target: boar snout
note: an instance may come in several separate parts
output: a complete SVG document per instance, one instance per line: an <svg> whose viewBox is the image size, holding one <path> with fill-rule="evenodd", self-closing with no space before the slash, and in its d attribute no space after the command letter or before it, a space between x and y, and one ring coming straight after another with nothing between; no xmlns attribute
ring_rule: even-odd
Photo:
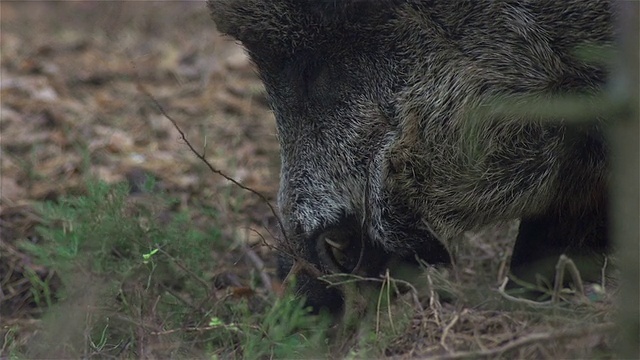
<svg viewBox="0 0 640 360"><path fill-rule="evenodd" d="M362 230L361 225L354 216L347 216L336 223L315 231L305 239L294 242L304 245L296 249L292 249L292 254L280 254L278 261L278 273L281 278L288 278L295 277L295 289L296 293L305 297L306 305L311 307L313 312L317 313L324 309L335 315L342 311L344 300L344 296L337 279L329 276L333 274L350 274L362 276L377 276L382 270L388 259L387 253L381 249L371 245L371 241ZM300 238L305 235L289 235Z"/></svg>

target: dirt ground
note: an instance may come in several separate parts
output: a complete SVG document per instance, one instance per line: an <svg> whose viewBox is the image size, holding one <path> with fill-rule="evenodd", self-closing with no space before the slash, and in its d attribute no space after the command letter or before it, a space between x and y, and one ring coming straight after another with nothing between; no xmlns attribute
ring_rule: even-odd
<svg viewBox="0 0 640 360"><path fill-rule="evenodd" d="M279 157L273 117L268 108L263 89L243 51L232 41L218 36L202 1L141 2L44 2L2 1L1 9L1 172L0 236L2 240L3 283L2 320L4 327L36 317L25 278L18 273L8 274L9 269L28 268L30 259L19 251L15 242L33 237L38 218L32 207L34 202L57 199L62 196L85 194L86 177L94 177L109 183L127 181L132 184L150 174L158 180L158 187L182 200L175 212L194 204L213 207L226 241L243 241L254 244L274 230L275 217L261 201L207 170L179 138L179 134L140 88L144 87L177 122L191 143L200 150L206 148L207 159L234 179L274 200L278 184ZM257 246L256 253L265 259L270 259L267 248ZM203 216L201 223L212 221Z"/></svg>
<svg viewBox="0 0 640 360"><path fill-rule="evenodd" d="M3 1L0 5L1 36L0 129L1 184L0 221L2 288L0 299L2 330L18 324L25 339L38 330L40 313L31 301L27 281L18 270L34 266L15 243L33 237L39 216L33 209L34 202L57 199L62 196L84 194L87 175L112 183L127 181L134 186L146 173L158 179L158 187L180 199L177 209L204 204L215 209L224 241L255 244L277 232L276 219L267 206L259 199L209 171L179 139L179 134L143 90L149 92L178 124L196 149L206 149L207 160L236 180L261 193L274 203L278 185L279 157L273 116L268 108L264 91L249 60L237 44L218 35L202 1L132 2L37 2ZM386 353L389 357L406 358L435 356L442 358L545 358L612 357L612 338L604 329L610 328L611 304L609 299L567 308L537 310L516 301L505 310L504 300L493 291L489 297L475 288L496 289L504 275L514 228L503 224L478 235L467 234L465 248L460 251L457 279L465 296L457 303L441 303L428 296L420 299L427 305L408 332L390 345ZM268 266L266 272L275 279L273 253L265 246L253 248ZM228 263L219 266L243 272L236 264ZM203 215L193 226L212 221ZM36 272L47 273L47 269L36 268ZM490 244L482 240L492 236Z"/></svg>

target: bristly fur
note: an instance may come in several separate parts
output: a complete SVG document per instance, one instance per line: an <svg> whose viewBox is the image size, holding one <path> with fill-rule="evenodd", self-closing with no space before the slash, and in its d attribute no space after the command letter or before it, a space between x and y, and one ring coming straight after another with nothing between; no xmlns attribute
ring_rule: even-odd
<svg viewBox="0 0 640 360"><path fill-rule="evenodd" d="M333 271L316 243L322 233L342 226L351 238L356 228L365 240L366 256L419 255L435 262L445 261L443 251L457 233L504 219L523 219L512 262L513 271L524 273L526 267L565 251L586 254L605 252L608 248L606 219L607 151L597 117L583 127L565 125L562 119L542 119L531 114L509 117L491 116L479 110L493 105L496 98L544 101L560 95L594 97L607 79L605 67L580 58L575 51L582 46L610 46L613 36L610 3L602 0L470 1L403 1L209 0L209 8L218 29L244 43L266 86L276 118L281 148L281 186L278 200L288 237L304 256L325 271Z"/></svg>

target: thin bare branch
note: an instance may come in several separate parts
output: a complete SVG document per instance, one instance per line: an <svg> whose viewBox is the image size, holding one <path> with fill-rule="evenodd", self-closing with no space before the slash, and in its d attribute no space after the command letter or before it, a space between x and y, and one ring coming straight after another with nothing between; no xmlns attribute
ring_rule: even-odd
<svg viewBox="0 0 640 360"><path fill-rule="evenodd" d="M182 130L173 117L168 114L163 107L147 89L142 84L138 83L137 86L138 90L150 99L162 115L169 120L180 135L181 140L183 140L192 153L208 167L210 171L224 178L240 188L253 194L260 198L260 200L266 204L277 220L279 226L283 236L286 241L286 233L282 222L277 212L273 206L263 194L251 188L244 185L222 171L213 166L205 157L205 152L201 153L197 151L187 138L185 133Z"/></svg>

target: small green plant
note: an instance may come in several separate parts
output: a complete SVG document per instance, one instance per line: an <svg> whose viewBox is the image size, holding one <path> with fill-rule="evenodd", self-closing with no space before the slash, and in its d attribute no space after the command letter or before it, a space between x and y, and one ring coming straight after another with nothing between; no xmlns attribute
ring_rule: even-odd
<svg viewBox="0 0 640 360"><path fill-rule="evenodd" d="M42 237L42 243L23 243L23 247L36 256L41 264L61 273L68 271L81 256L96 265L105 258L101 255L109 251L108 246L112 244L123 243L128 236L134 236L140 233L132 219L128 219L122 212L124 208L124 200L128 191L126 187L121 185L111 187L106 184L98 182L88 184L88 192L87 196L60 199L57 203L51 202L41 203L38 209L45 223L37 229Z"/></svg>
<svg viewBox="0 0 640 360"><path fill-rule="evenodd" d="M323 351L324 343L328 326L328 319L309 315L309 310L304 307L304 302L299 299L294 299L290 294L280 299L277 299L265 314L261 314L257 320L258 327L251 327L247 328L249 334L244 345L244 356L248 359L256 359L265 357L272 358L296 358L317 356L318 351Z"/></svg>
<svg viewBox="0 0 640 360"><path fill-rule="evenodd" d="M311 315L301 299L294 298L290 293L280 298L270 297L264 311L255 311L247 300L231 304L228 321L216 316L211 317L208 326L219 333L225 333L226 339L219 339L227 341L227 346L219 346L212 350L215 356L226 357L239 357L243 359L288 358L304 358L315 357L326 352L327 329L329 328L329 318ZM228 343L229 339L235 339L232 343ZM234 351L228 352L232 346Z"/></svg>
<svg viewBox="0 0 640 360"><path fill-rule="evenodd" d="M169 208L173 200L164 194L152 194L153 180L148 180L143 187L156 206L149 206L132 200L127 185L109 185L99 182L88 182L86 196L61 198L56 202L42 203L38 209L44 221L38 230L41 237L37 243L25 242L22 247L31 254L37 263L53 270L62 280L62 288L52 289L47 279L42 279L35 274L29 277L37 304L51 314L44 317L45 327L52 334L44 340L62 348L65 354L92 356L139 355L139 349L154 348L151 339L172 350L154 354L158 357L176 356L185 357L202 356L203 352L215 358L239 357L248 359L305 357L317 355L325 346L328 319L310 315L303 302L289 294L280 298L248 288L249 296L235 296L232 292L215 289L210 278L222 253L243 250L220 241L220 232L215 226L202 230L193 225L191 213L183 211L160 217L157 208ZM84 340L56 339L57 328L70 317L82 323L63 325L88 329L81 334ZM206 216L215 218L215 214L208 208ZM68 312L77 310L80 315L74 316ZM245 282L252 285L250 277Z"/></svg>
<svg viewBox="0 0 640 360"><path fill-rule="evenodd" d="M52 296L51 288L49 285L49 278L42 279L34 270L30 268L26 268L25 271L26 278L30 281L31 285L31 294L37 306L41 308L51 306L53 301Z"/></svg>

